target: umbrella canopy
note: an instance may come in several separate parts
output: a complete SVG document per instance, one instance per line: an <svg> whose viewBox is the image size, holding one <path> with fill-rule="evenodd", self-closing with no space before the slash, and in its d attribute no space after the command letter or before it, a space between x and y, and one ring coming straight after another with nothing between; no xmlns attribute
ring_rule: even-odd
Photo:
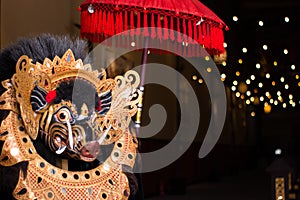
<svg viewBox="0 0 300 200"><path fill-rule="evenodd" d="M197 0L187 0L183 1L173 0L86 0L80 5L81 15L81 36L86 38L93 42L100 42L108 37L125 31L132 36L144 36L164 40L170 40L178 42L179 45L184 46L192 50L194 44L198 42L211 54L219 54L225 51L223 45L224 41L223 30L228 28L224 22L213 12L208 8ZM194 56L195 51L189 51L188 56ZM149 29L146 27L155 27L158 29ZM174 31L182 33L180 34L174 34ZM144 28L142 31L138 28Z"/></svg>

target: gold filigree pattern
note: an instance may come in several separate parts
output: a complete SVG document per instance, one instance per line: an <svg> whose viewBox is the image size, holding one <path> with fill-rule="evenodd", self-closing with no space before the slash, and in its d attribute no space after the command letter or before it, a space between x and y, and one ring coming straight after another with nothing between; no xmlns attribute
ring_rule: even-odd
<svg viewBox="0 0 300 200"><path fill-rule="evenodd" d="M5 110L10 111L7 117L2 121L0 129L0 141L4 142L0 157L0 165L7 166L12 166L18 163L28 161L27 177L21 170L19 180L13 194L16 199L108 199L124 200L128 199L130 193L129 184L126 176L122 170L122 165L133 167L135 162L137 145L137 140L128 130L130 119L136 112L136 104L139 100L140 96L140 92L136 88L139 82L139 75L135 72L129 72L124 75L124 78L118 77L115 79L106 79L106 74L104 70L100 72L92 70L91 65L84 65L80 59L76 60L71 50L68 50L61 59L56 56L53 61L47 58L44 60L43 64L38 63L33 64L31 59L26 56L22 56L19 60L16 66L16 73L11 79L1 82L6 90L0 97L0 110ZM111 127L102 145L114 143L113 149L109 157L101 164L97 167L93 169L85 171L70 171L62 169L52 165L39 155L32 142L37 136L42 123L48 128L50 121L50 117L57 106L65 105L75 110L69 102L62 102L56 105L51 105L43 110L43 112L34 112L30 103L30 92L37 86L48 92L56 88L61 81L77 78L87 81L93 85L98 93L104 92L108 90L112 91L112 99L111 108L105 116L97 116L93 123L101 138L104 129ZM120 85L120 80L124 81Z"/></svg>

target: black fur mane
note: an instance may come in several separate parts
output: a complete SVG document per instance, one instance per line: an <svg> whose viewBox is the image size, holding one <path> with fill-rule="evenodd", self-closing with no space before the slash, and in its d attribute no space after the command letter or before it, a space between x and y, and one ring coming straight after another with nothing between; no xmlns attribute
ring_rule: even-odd
<svg viewBox="0 0 300 200"><path fill-rule="evenodd" d="M15 71L15 67L18 60L22 55L27 55L28 57L33 59L33 63L40 62L38 63L43 63L44 59L48 57L51 61L56 55L62 57L67 50L71 49L76 59L80 59L84 60L87 54L87 45L85 41L79 39L73 40L69 37L65 36L57 36L49 34L43 34L36 37L30 38L23 38L17 41L17 43L9 46L3 49L0 54L0 81L5 80L11 78Z"/></svg>

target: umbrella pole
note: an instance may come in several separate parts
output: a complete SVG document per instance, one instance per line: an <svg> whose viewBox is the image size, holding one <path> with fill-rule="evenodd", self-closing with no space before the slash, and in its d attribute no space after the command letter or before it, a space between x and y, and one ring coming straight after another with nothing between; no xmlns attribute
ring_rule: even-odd
<svg viewBox="0 0 300 200"><path fill-rule="evenodd" d="M139 130L141 122L141 117L143 102L144 84L145 81L146 69L148 55L149 37L145 37L144 42L144 46L142 56L142 63L141 74L141 78L139 90L142 92L142 96L138 104L138 109L136 117L135 127L136 127L137 134L139 134Z"/></svg>

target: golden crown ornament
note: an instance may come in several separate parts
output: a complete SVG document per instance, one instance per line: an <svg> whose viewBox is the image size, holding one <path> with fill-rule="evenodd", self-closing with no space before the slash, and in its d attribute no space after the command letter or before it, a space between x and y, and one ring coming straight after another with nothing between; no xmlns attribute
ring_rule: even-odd
<svg viewBox="0 0 300 200"><path fill-rule="evenodd" d="M8 115L2 122L0 129L0 141L4 142L0 158L0 165L11 166L27 160L28 164L26 175L21 170L17 185L14 190L13 195L16 199L107 199L123 200L128 199L130 192L128 179L122 169L124 165L134 168L137 146L137 140L134 134L129 131L129 124L132 116L136 114L138 103L141 97L141 92L136 89L140 81L137 72L129 70L124 76L119 76L114 79L107 78L105 70L93 71L91 65L84 65L81 59L76 60L71 50L67 50L61 58L57 56L52 60L46 58L43 63L32 63L32 59L25 55L18 60L16 67L16 72L10 80L3 81L2 85L6 90L0 97L0 110L10 111ZM113 146L109 156L95 168L84 171L72 171L53 165L44 157L40 155L34 143L39 136L46 146L54 154L65 158L91 162L96 160L99 155L99 146L108 145ZM77 99L64 95L64 87L76 87L76 81L95 92L93 107L89 101L79 101L75 103Z"/></svg>

